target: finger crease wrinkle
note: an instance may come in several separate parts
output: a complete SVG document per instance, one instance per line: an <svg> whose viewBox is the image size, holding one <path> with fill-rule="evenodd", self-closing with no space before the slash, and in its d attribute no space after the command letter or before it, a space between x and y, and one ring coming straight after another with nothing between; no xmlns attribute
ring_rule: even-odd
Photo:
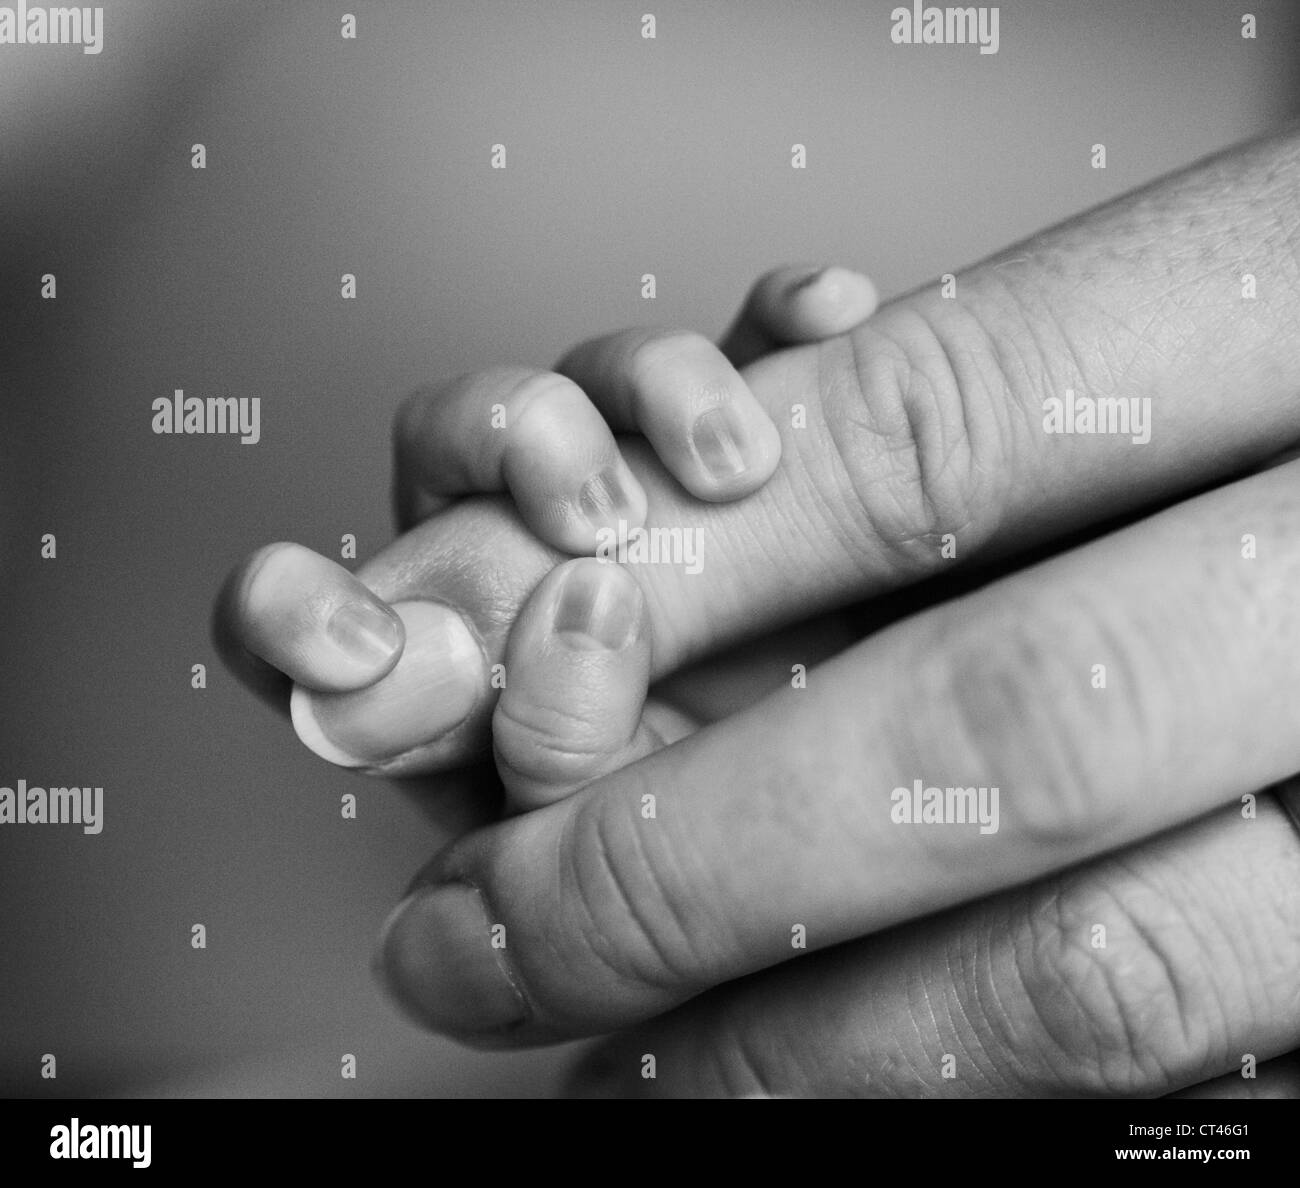
<svg viewBox="0 0 1300 1188"><path fill-rule="evenodd" d="M677 992L691 983L682 977L676 963L671 959L658 934L649 921L649 917L628 885L626 876L613 856L608 829L609 818L605 812L596 811L596 852L607 881L619 899L625 914L636 926L638 932L653 953L658 966L649 977L644 970L633 971L639 980L657 989ZM634 827L633 832L637 867L651 879L659 899L663 901L662 889L653 871L645 860L645 854ZM613 944L613 951L617 952L618 944Z"/></svg>

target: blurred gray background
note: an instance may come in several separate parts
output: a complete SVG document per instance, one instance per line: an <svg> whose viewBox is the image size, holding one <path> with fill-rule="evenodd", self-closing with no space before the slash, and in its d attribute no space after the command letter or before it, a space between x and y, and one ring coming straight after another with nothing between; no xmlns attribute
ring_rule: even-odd
<svg viewBox="0 0 1300 1188"><path fill-rule="evenodd" d="M1298 10L1289 0L1000 4L1000 52L890 44L890 3L622 2L155 4L107 0L103 53L0 45L0 605L0 785L103 785L106 828L0 827L0 1093L538 1094L553 1091L565 1052L480 1056L421 1034L391 1013L371 982L367 964L378 925L441 837L408 798L321 763L222 670L207 637L210 602L226 570L257 544L291 538L337 558L340 535L355 532L362 558L388 541L388 423L403 393L429 378L509 360L547 366L576 339L646 321L719 332L758 273L784 261L843 262L868 270L887 297L1273 123L1296 108ZM261 396L262 441L153 435L150 402L180 387L189 395ZM359 819L341 820L340 795L359 793ZM341 274L357 275L359 300L340 300ZM1241 11L1257 14L1259 38L1241 39ZM57 274L57 300L40 300L42 274ZM340 38L342 13L357 15L358 40ZM42 1054L57 1055L58 1080L40 1079ZM507 145L507 170L488 167L492 144ZM793 143L807 145L808 170L790 169ZM208 689L189 688L194 663L208 665ZM358 1079L340 1078L342 1053L357 1055ZM644 272L657 275L657 300L639 298ZM190 948L190 926L206 924L208 949ZM1093 143L1107 145L1108 169L1089 167ZM44 532L57 534L58 559L40 558ZM207 170L191 169L192 144L206 145ZM656 15L657 39L641 39L643 12Z"/></svg>

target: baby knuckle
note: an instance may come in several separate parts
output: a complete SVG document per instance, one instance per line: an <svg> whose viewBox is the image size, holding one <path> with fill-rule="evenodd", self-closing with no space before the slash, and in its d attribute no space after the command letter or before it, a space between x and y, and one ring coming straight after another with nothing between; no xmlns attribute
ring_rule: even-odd
<svg viewBox="0 0 1300 1188"><path fill-rule="evenodd" d="M627 357L627 377L634 388L645 391L661 387L666 379L676 378L689 365L703 354L715 350L705 337L693 331L655 330L649 331L632 346Z"/></svg>
<svg viewBox="0 0 1300 1188"><path fill-rule="evenodd" d="M563 425L583 406L587 405L587 397L573 381L554 372L536 371L524 375L516 380L506 402L509 408L507 427L516 433L534 434L556 423Z"/></svg>
<svg viewBox="0 0 1300 1188"><path fill-rule="evenodd" d="M607 756L601 726L589 714L504 695L497 703L493 723L493 743L498 761L517 776L537 782L571 787L585 781Z"/></svg>

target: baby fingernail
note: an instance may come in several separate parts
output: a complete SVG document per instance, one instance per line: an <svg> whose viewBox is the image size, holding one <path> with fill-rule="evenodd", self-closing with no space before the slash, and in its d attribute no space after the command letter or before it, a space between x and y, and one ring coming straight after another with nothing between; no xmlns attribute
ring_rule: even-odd
<svg viewBox="0 0 1300 1188"><path fill-rule="evenodd" d="M486 685L485 663L480 646L460 614L443 604L426 601L395 603L393 609L404 624L405 646L393 670L369 688L344 693L326 693L295 686L291 699L291 717L299 737L315 754L344 767L374 766L438 740L469 717Z"/></svg>
<svg viewBox="0 0 1300 1188"><path fill-rule="evenodd" d="M602 648L617 652L628 646L638 636L643 616L643 598L638 584L620 567L593 560L573 565L565 578L556 603L553 628L555 635L569 646L580 648Z"/></svg>
<svg viewBox="0 0 1300 1188"><path fill-rule="evenodd" d="M742 446L744 435L732 405L724 405L705 412L696 420L693 432L694 449L704 467L716 481L726 481L738 477L748 469Z"/></svg>
<svg viewBox="0 0 1300 1188"><path fill-rule="evenodd" d="M386 924L381 937L377 964L388 991L418 1021L439 1031L465 1034L502 1030L523 1022L528 1012L505 967L503 952L496 944L497 936L505 937L505 929L489 920L481 894L466 884L452 883L416 891L399 906Z"/></svg>
<svg viewBox="0 0 1300 1188"><path fill-rule="evenodd" d="M607 467L587 481L579 493L579 508L593 528L599 529L616 525L620 519L630 524L635 520L639 523L627 483L615 467Z"/></svg>
<svg viewBox="0 0 1300 1188"><path fill-rule="evenodd" d="M326 625L326 635L350 660L365 667L377 668L390 659L403 643L404 632L401 620L387 607L371 601L355 601L346 603L335 610Z"/></svg>

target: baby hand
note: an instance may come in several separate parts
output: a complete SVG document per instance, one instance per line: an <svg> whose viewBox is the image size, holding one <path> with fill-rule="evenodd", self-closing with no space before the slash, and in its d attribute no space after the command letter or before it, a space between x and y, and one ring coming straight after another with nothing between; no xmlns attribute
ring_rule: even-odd
<svg viewBox="0 0 1300 1188"><path fill-rule="evenodd" d="M557 373L485 372L456 381L439 393L420 393L407 402L397 428L397 502L403 527L458 495L508 488L525 520L550 546L591 553L601 530L640 525L646 498L624 461L606 421L644 429L663 464L689 491L716 502L742 497L766 481L780 457L777 432L735 368L778 345L840 334L875 311L875 291L866 277L835 267L814 273L783 269L761 279L720 349L695 335L636 330L598 339L568 354ZM248 684L283 706L287 681L296 682L293 717L301 738L317 753L344 766L391 769L368 755L393 753L389 744L413 714L426 734L431 702L444 697L456 722L465 714L444 689L460 652L479 647L457 615L441 614L437 603L386 604L341 566L299 546L279 543L253 553L228 579L216 612L217 637L228 660ZM438 637L424 652L443 656L445 673L429 674L402 652L407 632ZM537 581L540 545L525 558L500 558L532 586ZM466 738L458 736L446 744L463 754ZM371 748L371 734L383 735L386 746Z"/></svg>

